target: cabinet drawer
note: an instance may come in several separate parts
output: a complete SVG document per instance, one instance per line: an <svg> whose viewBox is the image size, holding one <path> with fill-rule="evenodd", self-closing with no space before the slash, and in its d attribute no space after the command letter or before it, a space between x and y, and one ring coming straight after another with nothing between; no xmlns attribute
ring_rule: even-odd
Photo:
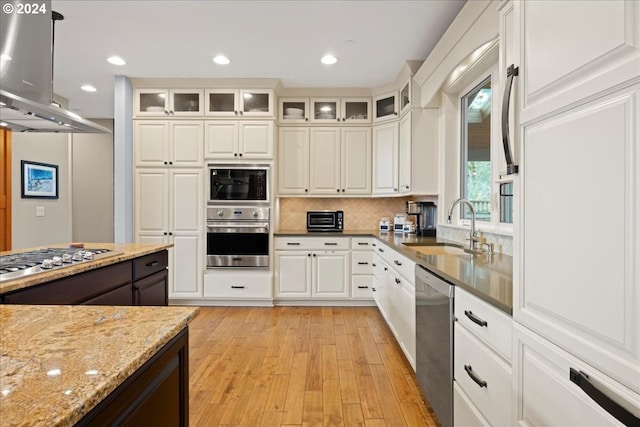
<svg viewBox="0 0 640 427"><path fill-rule="evenodd" d="M361 274L368 275L373 274L373 270L372 266L373 260L373 253L369 251L366 252L362 251L353 251L352 254L352 275Z"/></svg>
<svg viewBox="0 0 640 427"><path fill-rule="evenodd" d="M272 299L272 276L270 272L244 273L207 272L204 277L204 297L236 299Z"/></svg>
<svg viewBox="0 0 640 427"><path fill-rule="evenodd" d="M90 299L82 302L82 305L99 305L122 306L132 306L133 294L131 284L127 284Z"/></svg>
<svg viewBox="0 0 640 427"><path fill-rule="evenodd" d="M454 413L454 426L459 427L491 427L491 425L484 419L475 406L457 383L458 382L454 381L453 401Z"/></svg>
<svg viewBox="0 0 640 427"><path fill-rule="evenodd" d="M458 287L455 289L455 307L454 312L458 322L462 324L478 338L496 351L511 364L511 350L512 318L494 307Z"/></svg>
<svg viewBox="0 0 640 427"><path fill-rule="evenodd" d="M514 327L514 379L514 395L518 400L512 407L519 412L514 415L512 425L561 426L619 426L623 425L597 403L579 386L570 380L571 369L589 376L587 381L597 389L620 403L625 402L627 407L640 408L640 394L636 393L528 329L516 323ZM637 419L627 419L626 425L638 425Z"/></svg>
<svg viewBox="0 0 640 427"><path fill-rule="evenodd" d="M168 253L166 249L161 251L146 255L133 260L133 279L134 281L148 276L162 270L166 269L168 265Z"/></svg>
<svg viewBox="0 0 640 427"><path fill-rule="evenodd" d="M348 237L335 237L335 238L323 236L324 237L289 237L283 238L279 237L275 239L275 249L278 250L349 250L350 246Z"/></svg>
<svg viewBox="0 0 640 427"><path fill-rule="evenodd" d="M372 292L374 281L374 277L370 275L363 276L352 276L352 298L357 299L373 299Z"/></svg>
<svg viewBox="0 0 640 427"><path fill-rule="evenodd" d="M401 275L411 283L415 284L415 263L408 258L391 248L383 244L377 244L377 251L383 260L391 267L392 267Z"/></svg>
<svg viewBox="0 0 640 427"><path fill-rule="evenodd" d="M351 249L354 250L369 250L373 249L373 246L372 246L374 239L370 237L352 237L351 242Z"/></svg>
<svg viewBox="0 0 640 427"><path fill-rule="evenodd" d="M510 410L511 388L511 368L496 354L463 327L456 323L454 330L454 378L465 393L487 420L494 426L505 426L510 425Z"/></svg>

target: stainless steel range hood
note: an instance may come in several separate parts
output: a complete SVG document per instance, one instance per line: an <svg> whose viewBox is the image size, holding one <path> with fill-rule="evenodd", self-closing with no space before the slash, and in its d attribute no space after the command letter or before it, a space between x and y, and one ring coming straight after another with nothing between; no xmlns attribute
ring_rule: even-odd
<svg viewBox="0 0 640 427"><path fill-rule="evenodd" d="M2 37L0 43L0 125L21 132L59 132L110 133L109 129L95 124L73 112L65 110L53 103L53 79L54 15L58 21L64 18L52 11L50 0L39 1L39 14L0 13L0 29ZM2 3L12 3L16 11L19 1Z"/></svg>

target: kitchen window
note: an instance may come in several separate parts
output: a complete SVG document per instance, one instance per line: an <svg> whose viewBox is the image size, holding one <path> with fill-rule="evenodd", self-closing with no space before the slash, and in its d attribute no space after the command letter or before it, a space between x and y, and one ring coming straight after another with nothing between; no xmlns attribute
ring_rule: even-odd
<svg viewBox="0 0 640 427"><path fill-rule="evenodd" d="M491 155L492 113L492 79L490 75L461 98L461 174L460 178L461 188L461 197L471 201L476 213L476 221L491 221L492 168ZM471 214L467 206L460 210L462 219L471 219Z"/></svg>

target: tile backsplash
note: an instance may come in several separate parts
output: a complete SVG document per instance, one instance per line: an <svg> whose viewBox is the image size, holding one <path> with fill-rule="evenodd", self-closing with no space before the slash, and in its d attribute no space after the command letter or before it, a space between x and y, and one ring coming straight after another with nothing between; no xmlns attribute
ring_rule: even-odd
<svg viewBox="0 0 640 427"><path fill-rule="evenodd" d="M279 230L301 231L306 230L306 212L310 210L344 210L344 230L358 231L363 230L377 230L381 217L388 217L392 222L395 213L406 213L406 201L414 200L414 197L392 197L388 198L279 198Z"/></svg>

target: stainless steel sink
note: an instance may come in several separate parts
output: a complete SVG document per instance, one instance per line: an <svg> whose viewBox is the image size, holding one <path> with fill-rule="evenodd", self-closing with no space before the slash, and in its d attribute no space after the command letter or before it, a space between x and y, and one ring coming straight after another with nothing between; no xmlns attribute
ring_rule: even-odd
<svg viewBox="0 0 640 427"><path fill-rule="evenodd" d="M412 245L410 248L422 254L427 255L465 255L469 253L464 249L453 246L444 245L430 246L432 245L420 246L416 246Z"/></svg>

